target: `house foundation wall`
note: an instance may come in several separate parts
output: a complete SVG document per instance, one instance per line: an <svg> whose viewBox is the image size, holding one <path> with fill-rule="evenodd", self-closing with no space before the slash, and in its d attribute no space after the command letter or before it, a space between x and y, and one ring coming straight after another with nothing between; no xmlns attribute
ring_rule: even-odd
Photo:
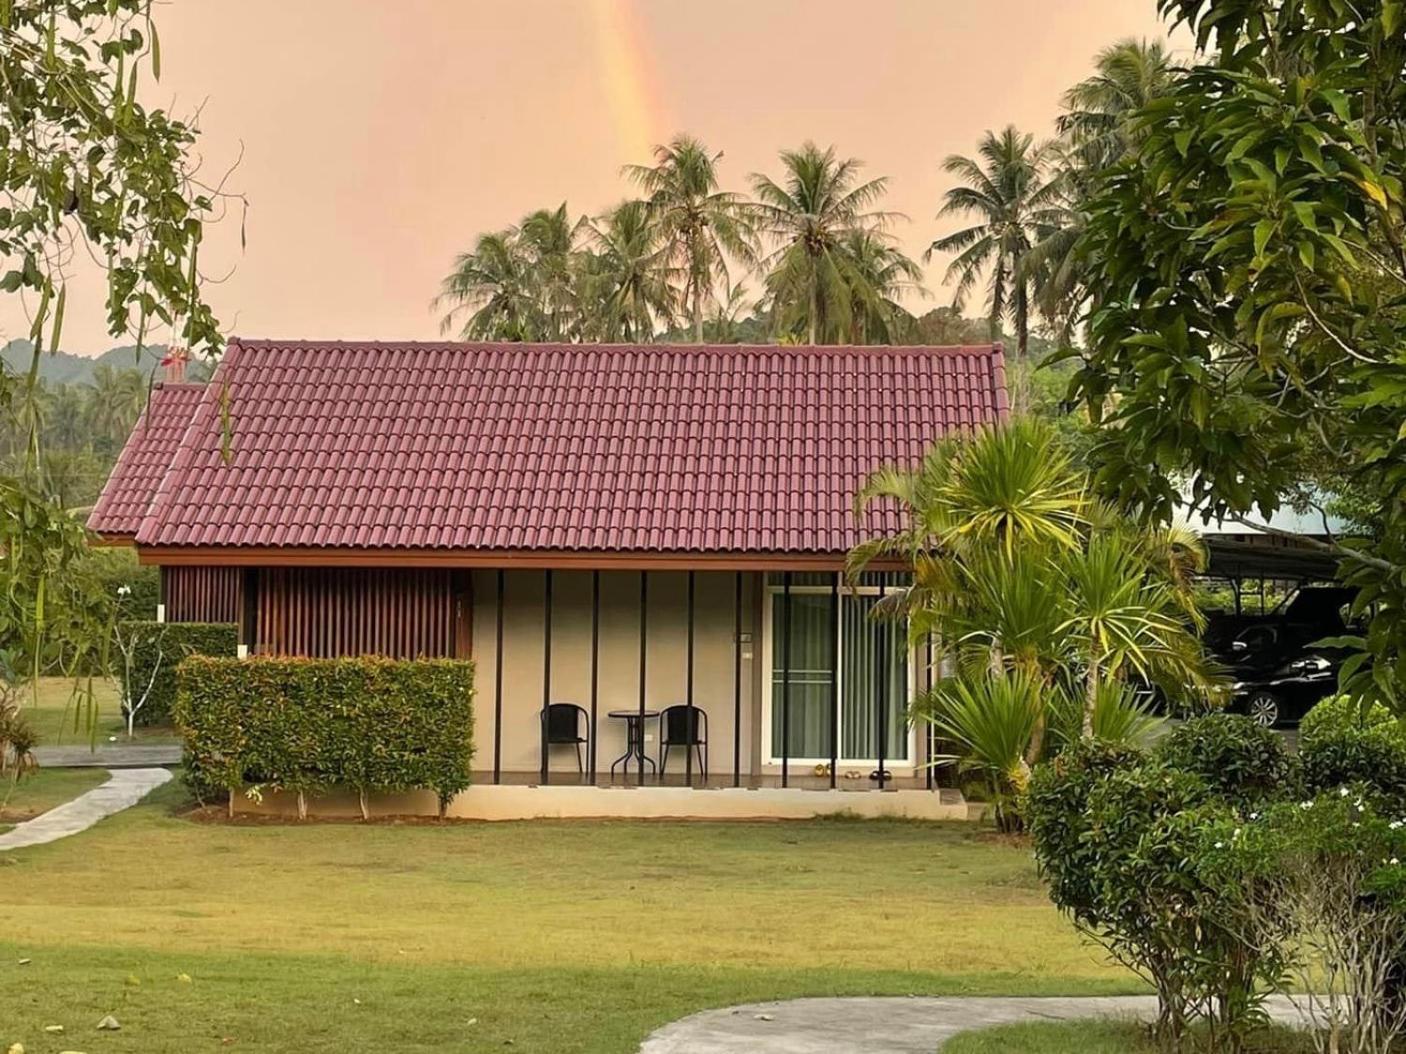
<svg viewBox="0 0 1406 1054"><path fill-rule="evenodd" d="M654 786L640 787L534 786L505 784L474 786L456 796L445 812L450 819L493 821L596 818L732 820L767 819L802 819L838 815L861 817L966 821L969 817L968 805L957 795L907 789L884 793L768 788L753 789L727 788L711 790ZM368 809L373 818L438 816L438 801L431 791L371 796ZM236 814L290 817L297 816L297 796L286 792L264 792L259 800L236 796ZM309 799L308 814L318 818L353 819L361 817L357 795L339 792Z"/></svg>

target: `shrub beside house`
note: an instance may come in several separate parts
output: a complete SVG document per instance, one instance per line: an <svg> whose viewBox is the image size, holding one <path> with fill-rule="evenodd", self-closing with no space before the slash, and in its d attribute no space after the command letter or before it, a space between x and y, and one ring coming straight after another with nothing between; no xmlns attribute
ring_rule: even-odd
<svg viewBox="0 0 1406 1054"><path fill-rule="evenodd" d="M174 716L185 742L185 779L201 800L225 794L232 814L238 794L286 791L297 795L299 816L306 816L308 795L347 787L357 792L363 818L369 818L368 794L432 790L439 800L441 815L448 801L469 785L473 752L473 664L468 661L437 659L399 661L373 657L330 659L256 657L242 660L193 656L179 665Z"/></svg>

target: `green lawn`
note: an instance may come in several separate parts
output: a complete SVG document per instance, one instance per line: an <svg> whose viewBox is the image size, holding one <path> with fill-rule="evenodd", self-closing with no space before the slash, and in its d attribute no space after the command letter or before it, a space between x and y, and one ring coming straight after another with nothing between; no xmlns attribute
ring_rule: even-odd
<svg viewBox="0 0 1406 1054"><path fill-rule="evenodd" d="M1044 1022L1004 1026L971 1032L955 1037L941 1048L941 1054L1156 1054L1158 1048L1147 1038L1145 1028L1134 1024L1084 1021L1063 1023ZM1310 1054L1314 1048L1308 1035L1276 1028L1247 1040L1246 1054Z"/></svg>
<svg viewBox="0 0 1406 1054"><path fill-rule="evenodd" d="M694 1010L742 1001L820 994L1105 993L1137 991L1136 981L1104 964L1051 909L1035 877L1029 851L966 825L825 821L793 823L549 822L444 825L200 823L176 814L182 794L173 786L82 835L0 860L5 922L0 946L0 1049L18 1040L32 1054L245 1049L263 1052L495 1051L632 1052L651 1029ZM123 1023L119 1033L95 1034L92 1025L110 1011ZM56 1039L42 1030L52 1023L68 1029Z"/></svg>
<svg viewBox="0 0 1406 1054"><path fill-rule="evenodd" d="M85 745L95 738L100 744L115 736L119 741L126 741L126 730L120 707L116 685L107 679L93 679L95 710L91 719L86 701L76 703L72 697L74 681L53 677L40 679L37 703L27 694L21 701L21 709L39 736L41 746ZM166 725L135 728L134 739L146 743L176 740L175 730Z"/></svg>
<svg viewBox="0 0 1406 1054"><path fill-rule="evenodd" d="M106 781L109 775L104 769L42 769L17 782L13 778L13 772L0 776L0 832L19 822L40 814Z"/></svg>

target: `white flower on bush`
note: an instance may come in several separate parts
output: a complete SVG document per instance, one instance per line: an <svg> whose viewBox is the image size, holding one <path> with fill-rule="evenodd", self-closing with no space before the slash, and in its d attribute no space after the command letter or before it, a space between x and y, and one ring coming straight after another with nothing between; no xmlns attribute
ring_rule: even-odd
<svg viewBox="0 0 1406 1054"><path fill-rule="evenodd" d="M1403 822L1400 820L1396 820L1389 823L1388 826L1390 830L1399 830L1403 826Z"/></svg>
<svg viewBox="0 0 1406 1054"><path fill-rule="evenodd" d="M1340 797L1347 797L1350 793L1348 788L1345 786L1339 788Z"/></svg>
<svg viewBox="0 0 1406 1054"><path fill-rule="evenodd" d="M1392 866L1396 866L1400 864L1399 858L1395 857L1392 857L1389 862Z"/></svg>
<svg viewBox="0 0 1406 1054"><path fill-rule="evenodd" d="M117 595L120 597L124 597L128 596L132 593L130 586L124 584L117 587Z"/></svg>

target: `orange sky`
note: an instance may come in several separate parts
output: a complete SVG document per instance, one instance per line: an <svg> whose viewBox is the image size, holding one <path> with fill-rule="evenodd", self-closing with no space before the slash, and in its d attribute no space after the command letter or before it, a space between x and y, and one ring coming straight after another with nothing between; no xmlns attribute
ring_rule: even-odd
<svg viewBox="0 0 1406 1054"><path fill-rule="evenodd" d="M210 234L202 258L207 274L235 273L207 293L227 331L250 337L434 338L439 322L428 305L455 252L470 246L478 232L510 224L532 208L568 201L573 212L602 210L628 193L619 165L647 159L648 145L686 129L725 153L723 178L740 191L752 170L776 171L775 151L810 138L866 160L869 173L891 176L890 206L912 217L898 232L914 255L946 229L933 218L947 182L939 163L950 152L969 152L982 131L1009 123L1048 135L1061 91L1086 73L1093 53L1121 36L1160 34L1153 0L399 0L174 0L159 6L164 78L145 98L185 112L204 102L201 151L210 174L245 153L231 184L249 196L248 247L240 253L237 215ZM101 290L94 274L80 274L69 292L65 349L95 354L116 343L104 333ZM22 336L27 328L12 296L0 298L0 336Z"/></svg>

